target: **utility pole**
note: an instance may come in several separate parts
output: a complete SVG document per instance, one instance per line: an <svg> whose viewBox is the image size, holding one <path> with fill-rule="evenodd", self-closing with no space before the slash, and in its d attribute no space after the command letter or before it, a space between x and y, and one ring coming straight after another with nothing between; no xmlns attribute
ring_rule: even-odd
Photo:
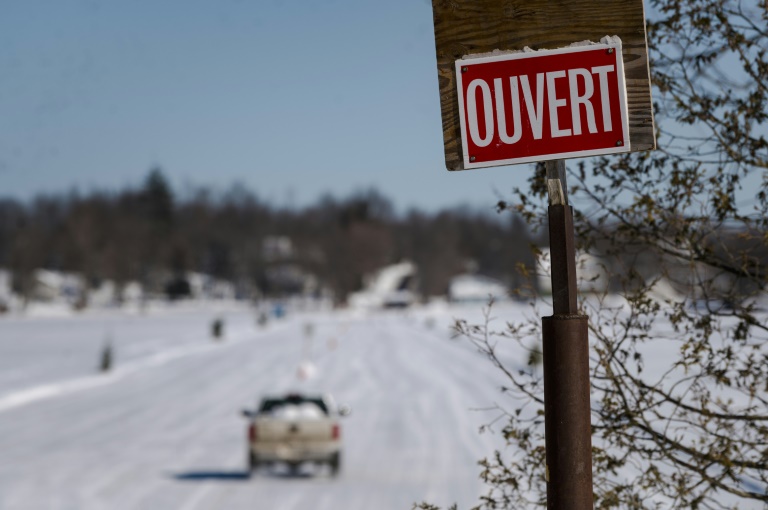
<svg viewBox="0 0 768 510"><path fill-rule="evenodd" d="M546 173L549 201L548 209L553 307L553 316L542 317L544 382L547 501L547 510L593 510L588 327L587 316L578 314L573 216L572 209L568 202L564 160L546 161Z"/></svg>

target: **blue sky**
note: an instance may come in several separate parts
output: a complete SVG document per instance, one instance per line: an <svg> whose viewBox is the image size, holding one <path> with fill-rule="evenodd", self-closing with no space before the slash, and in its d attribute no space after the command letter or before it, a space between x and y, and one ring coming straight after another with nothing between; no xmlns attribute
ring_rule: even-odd
<svg viewBox="0 0 768 510"><path fill-rule="evenodd" d="M374 186L394 200L401 210L411 206L432 210L463 203L491 209L499 193L506 197L514 185L523 185L532 170L528 165L448 173L444 166L431 8L429 0L134 0L121 2L102 0L0 0L0 196L28 198L40 192L111 190L140 183L152 166L160 166L178 190L207 185L222 191L240 182L274 205L307 205L326 192L339 197Z"/></svg>

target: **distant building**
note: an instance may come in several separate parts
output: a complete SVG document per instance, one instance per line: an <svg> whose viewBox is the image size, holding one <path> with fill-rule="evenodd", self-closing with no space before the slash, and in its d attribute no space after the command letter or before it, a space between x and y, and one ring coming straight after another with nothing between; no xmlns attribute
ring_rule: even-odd
<svg viewBox="0 0 768 510"><path fill-rule="evenodd" d="M34 270L31 296L33 300L48 302L54 301L62 299L68 302L75 303L83 299L86 291L86 286L84 280L80 275L42 269Z"/></svg>
<svg viewBox="0 0 768 510"><path fill-rule="evenodd" d="M294 255L294 249L293 244L290 238L286 236L268 236L263 239L262 244L262 256L264 260L268 262L283 261L291 259Z"/></svg>
<svg viewBox="0 0 768 510"><path fill-rule="evenodd" d="M199 299L233 299L236 297L235 286L234 284L225 280L219 279L207 274L195 272L190 272L186 274L190 285L191 297Z"/></svg>
<svg viewBox="0 0 768 510"><path fill-rule="evenodd" d="M448 299L453 302L486 302L492 298L497 301L510 299L507 287L503 282L489 277L477 274L461 274L451 279L448 291Z"/></svg>

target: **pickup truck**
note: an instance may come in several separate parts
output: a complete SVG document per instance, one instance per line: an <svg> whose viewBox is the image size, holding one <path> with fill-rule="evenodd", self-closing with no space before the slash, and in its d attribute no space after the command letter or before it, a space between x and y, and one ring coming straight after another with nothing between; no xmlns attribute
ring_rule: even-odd
<svg viewBox="0 0 768 510"><path fill-rule="evenodd" d="M296 472L303 463L328 464L332 475L337 476L341 466L341 430L339 418L349 413L349 408L345 406L337 407L330 395L311 395L289 394L284 396L272 396L263 398L255 411L243 410L242 414L249 420L248 431L248 465L252 474L261 466L281 463L286 464L292 472Z"/></svg>

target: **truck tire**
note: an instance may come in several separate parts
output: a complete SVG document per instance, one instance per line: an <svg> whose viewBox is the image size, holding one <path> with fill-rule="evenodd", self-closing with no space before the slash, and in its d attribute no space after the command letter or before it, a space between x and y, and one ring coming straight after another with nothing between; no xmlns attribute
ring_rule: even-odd
<svg viewBox="0 0 768 510"><path fill-rule="evenodd" d="M249 474L253 474L259 467L260 463L258 459L254 453L250 452L248 454L248 460Z"/></svg>
<svg viewBox="0 0 768 510"><path fill-rule="evenodd" d="M287 462L288 472L291 477L295 477L299 475L301 466L301 462L289 462L288 464Z"/></svg>
<svg viewBox="0 0 768 510"><path fill-rule="evenodd" d="M341 466L341 459L340 452L334 453L329 462L331 476L335 477L339 474Z"/></svg>

